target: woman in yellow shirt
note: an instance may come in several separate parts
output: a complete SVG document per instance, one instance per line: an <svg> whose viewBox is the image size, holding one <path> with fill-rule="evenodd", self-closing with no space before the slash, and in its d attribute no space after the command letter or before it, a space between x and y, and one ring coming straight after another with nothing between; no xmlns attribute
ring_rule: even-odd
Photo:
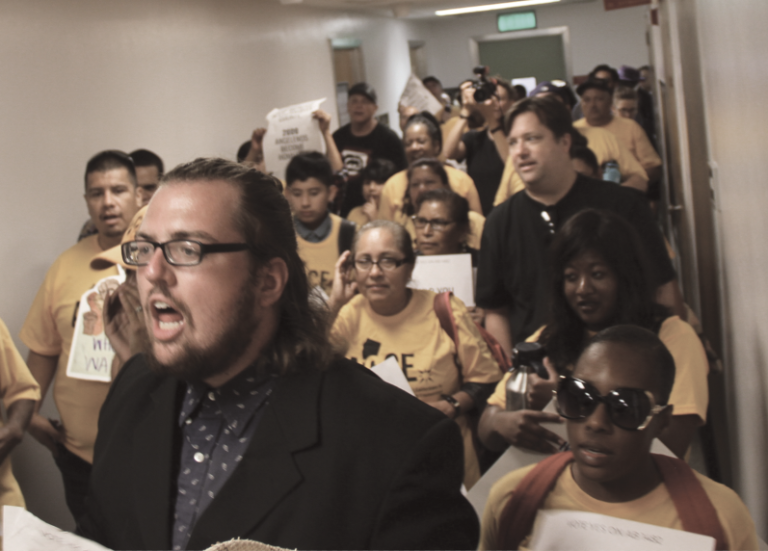
<svg viewBox="0 0 768 551"><path fill-rule="evenodd" d="M351 251L342 255L338 264L330 304L333 311L338 311L332 330L332 338L343 354L369 368L375 366L392 357L397 361L417 398L441 411L457 422L465 442L465 484L468 489L479 479L480 473L466 414L484 405L486 397L501 377L500 371L462 302L455 297L451 297L451 306L458 330L458 346L442 328L434 309L435 292L407 288L415 262L415 256L409 235L401 226L390 221L378 220L365 225L356 235ZM355 288L360 293L353 297Z"/></svg>
<svg viewBox="0 0 768 551"><path fill-rule="evenodd" d="M411 116L406 123L403 133L403 141L406 159L410 167L415 162L421 159L430 158L438 159L445 172L447 185L460 195L468 200L472 211L482 215L482 209L478 192L471 177L464 172L443 163L444 159L441 155L443 143L439 124L433 115L426 111ZM378 219L395 220L397 216L402 213L408 186L407 170L403 170L391 176L384 186L379 203Z"/></svg>
<svg viewBox="0 0 768 551"><path fill-rule="evenodd" d="M535 409L542 409L552 396L559 375L568 372L588 339L601 330L616 324L634 324L655 332L674 357L676 368L676 376L669 402L674 408L672 421L659 438L679 458L685 455L695 430L705 422L708 402L708 362L701 341L691 326L655 301L653 275L647 268L641 243L634 229L616 215L594 209L586 209L575 215L562 226L552 245L552 302L548 326L531 338L545 344L551 373L548 381L531 374L531 381L535 389L531 396ZM497 450L511 444L546 452L560 444L560 438L538 424L543 421L558 422L558 415L530 410L505 412L505 377L490 398L479 427L480 437L487 447Z"/></svg>

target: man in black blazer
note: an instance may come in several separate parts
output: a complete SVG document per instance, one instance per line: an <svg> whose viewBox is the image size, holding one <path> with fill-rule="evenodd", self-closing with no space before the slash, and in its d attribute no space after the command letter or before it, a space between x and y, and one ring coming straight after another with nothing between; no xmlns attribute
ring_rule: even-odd
<svg viewBox="0 0 768 551"><path fill-rule="evenodd" d="M149 351L130 359L114 382L101 413L86 515L78 521L78 532L113 549L201 549L236 536L285 547L303 549L473 549L478 541L478 522L471 506L461 495L463 445L456 425L437 411L385 383L364 368L336 356L328 343L326 315L309 301L306 276L298 255L288 204L271 178L222 159L197 159L166 174L134 242L122 246L125 261L136 266L139 294L150 343Z"/></svg>

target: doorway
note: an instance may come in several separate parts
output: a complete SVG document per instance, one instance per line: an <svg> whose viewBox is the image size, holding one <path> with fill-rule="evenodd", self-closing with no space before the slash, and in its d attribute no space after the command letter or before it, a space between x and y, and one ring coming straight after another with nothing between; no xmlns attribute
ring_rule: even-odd
<svg viewBox="0 0 768 551"><path fill-rule="evenodd" d="M333 57L334 78L336 85L336 101L340 127L349 123L349 116L347 110L347 92L354 84L365 81L365 74L362 51L360 41L356 39L331 39L331 45Z"/></svg>
<svg viewBox="0 0 768 551"><path fill-rule="evenodd" d="M571 81L572 74L569 33L567 26L546 29L480 36L470 39L470 51L474 64L489 66L489 75L498 75L509 81L518 78L536 77L536 82L556 80Z"/></svg>

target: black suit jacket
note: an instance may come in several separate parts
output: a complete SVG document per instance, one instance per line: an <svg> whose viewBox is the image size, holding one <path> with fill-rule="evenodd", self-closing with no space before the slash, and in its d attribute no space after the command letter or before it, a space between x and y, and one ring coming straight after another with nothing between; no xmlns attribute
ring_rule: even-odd
<svg viewBox="0 0 768 551"><path fill-rule="evenodd" d="M307 370L281 378L241 463L194 526L188 548L197 550L234 537L249 538L290 549L475 549L480 531L476 515L459 490L463 476L462 442L456 425L432 407L383 382L365 368L342 359L325 371ZM87 513L78 523L78 532L113 549L170 549L180 433L177 421L182 385L175 379L153 374L139 355L126 364L111 389L100 415Z"/></svg>

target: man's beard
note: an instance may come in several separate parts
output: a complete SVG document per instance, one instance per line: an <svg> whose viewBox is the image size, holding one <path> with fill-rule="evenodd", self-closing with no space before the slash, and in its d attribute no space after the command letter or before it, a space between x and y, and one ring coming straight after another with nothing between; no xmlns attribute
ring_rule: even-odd
<svg viewBox="0 0 768 551"><path fill-rule="evenodd" d="M154 354L153 339L148 335L150 344L146 353L147 361L151 371L189 381L200 381L222 372L232 366L242 355L253 339L259 322L255 309L255 294L253 281L246 281L239 293L240 299L237 304L235 315L227 318L231 322L223 326L218 340L204 349L196 347L189 343L184 344L182 353L175 359L167 363L161 363Z"/></svg>

